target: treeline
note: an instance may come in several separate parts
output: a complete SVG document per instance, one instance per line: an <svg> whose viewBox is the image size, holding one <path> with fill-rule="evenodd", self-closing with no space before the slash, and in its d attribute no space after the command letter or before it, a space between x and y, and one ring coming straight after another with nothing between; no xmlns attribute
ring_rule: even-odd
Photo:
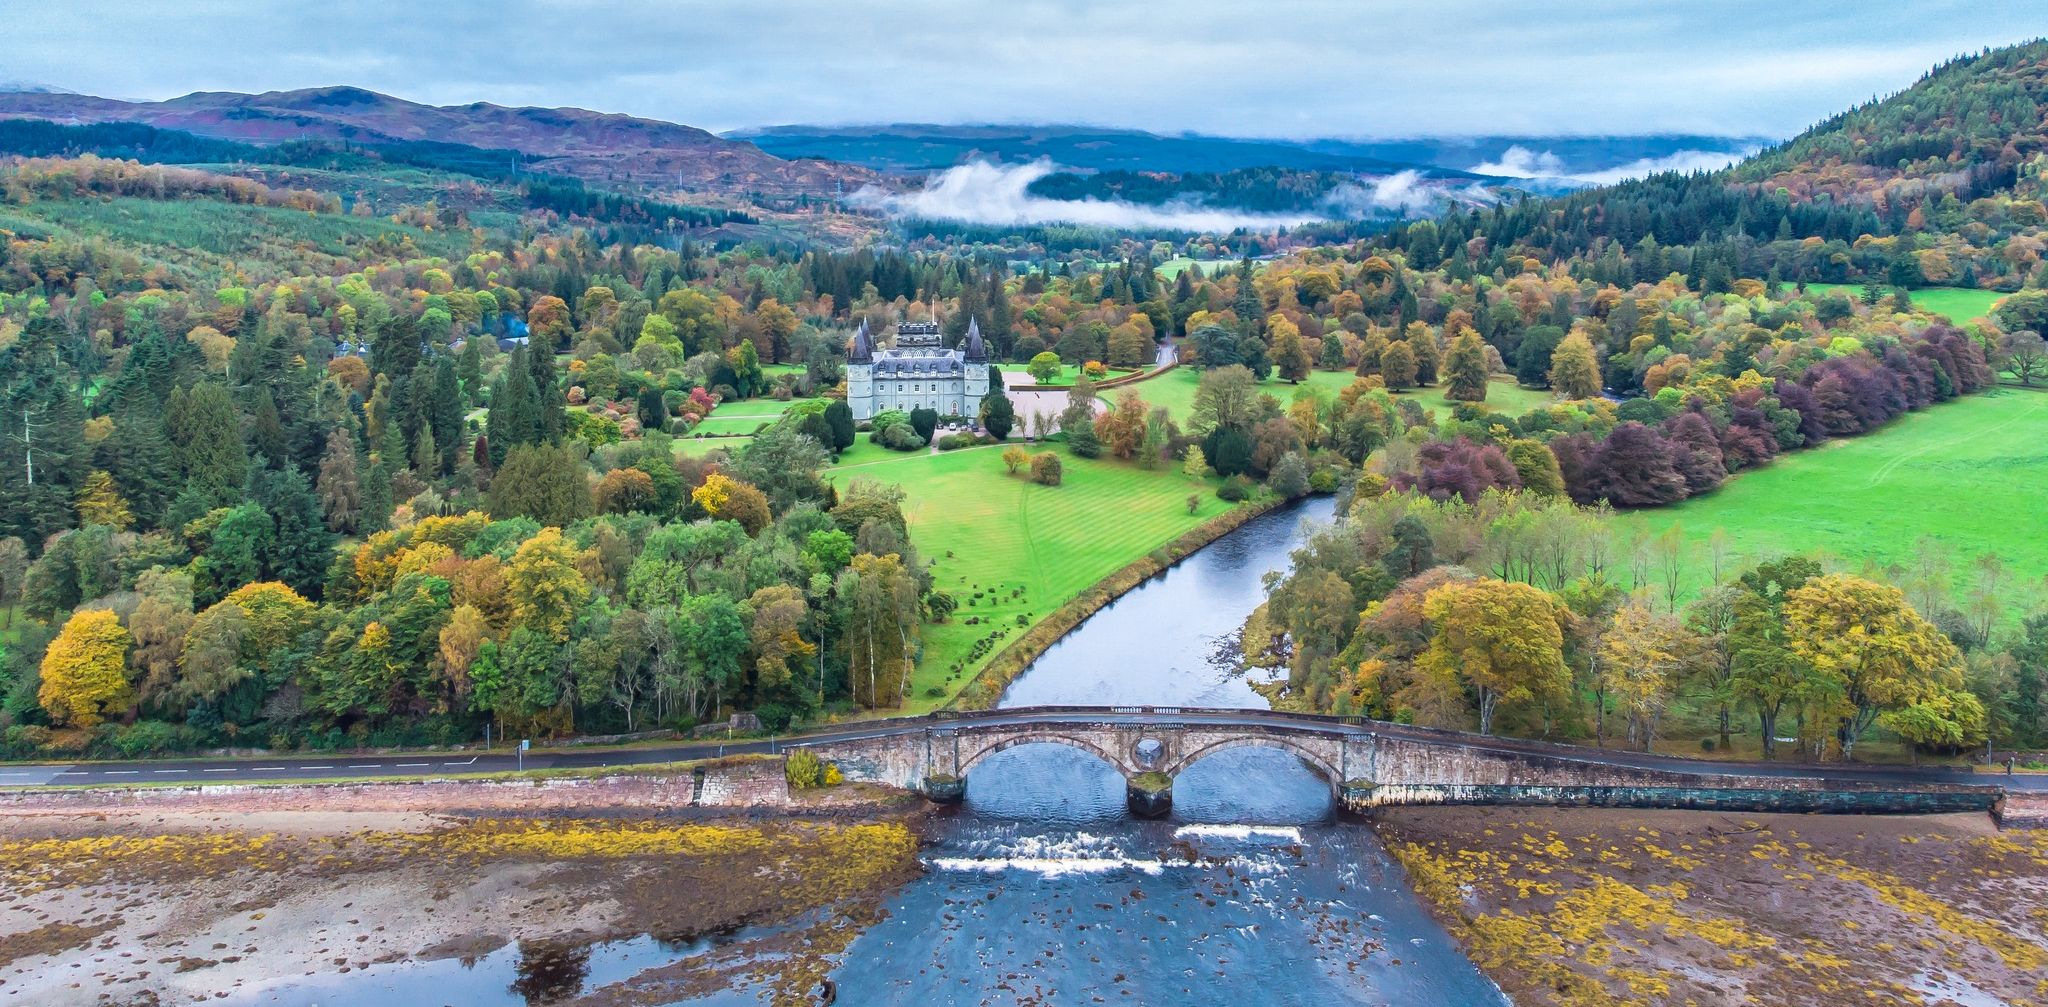
<svg viewBox="0 0 2048 1007"><path fill-rule="evenodd" d="M1675 531L1653 537L1609 515L1553 499L1494 491L1468 503L1396 492L1357 497L1346 519L1313 537L1272 591L1260 624L1276 644L1267 660L1284 661L1289 672L1281 705L1435 726L1559 739L1622 739L1647 751L1674 720L1686 724L1706 749L1727 749L1736 735L1748 736L1767 759L1789 735L1804 758L1850 758L1875 725L1914 748L1953 753L1994 737L2003 745L2039 745L2048 661L2048 616L2031 617L2010 647L1993 650L1978 618L1949 610L1924 614L1898 589L1868 577L1828 572L1804 557L1771 560L1737 572L1712 556L1714 584L1681 609L1679 584L1698 562ZM2009 598L1974 600L1988 621Z"/></svg>

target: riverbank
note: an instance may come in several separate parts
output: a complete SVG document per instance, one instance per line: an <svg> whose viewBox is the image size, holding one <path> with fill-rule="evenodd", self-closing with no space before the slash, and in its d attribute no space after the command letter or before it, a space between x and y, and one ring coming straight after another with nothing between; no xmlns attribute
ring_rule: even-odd
<svg viewBox="0 0 2048 1007"><path fill-rule="evenodd" d="M1685 1003L1711 1005L1865 1002L1985 1004L2035 1002L2047 991L2040 978L2048 968L2048 926L2037 905L2048 888L2048 831L1998 831L1986 815L1880 817L1753 815L1674 811L1498 808L1405 808L1377 812L1375 825L1421 897L1481 969L1523 1007Z"/></svg>
<svg viewBox="0 0 2048 1007"><path fill-rule="evenodd" d="M116 1003L311 1002L285 989L316 988L321 1004L397 1002L374 984L439 964L503 958L506 970L553 997L582 990L594 946L617 958L614 942L637 941L640 959L623 982L582 991L595 1004L662 1003L737 986L763 991L771 1003L809 1003L841 950L881 916L886 897L920 872L916 857L925 811L923 803L877 792L834 788L746 811L679 808L673 799L693 786L689 775L577 781L197 788L21 794L0 806L0 1000L50 1005Z"/></svg>
<svg viewBox="0 0 2048 1007"><path fill-rule="evenodd" d="M956 709L977 710L995 708L1012 682L1046 651L1098 611L1150 579L1166 571L1200 549L1258 517L1283 506L1287 501L1270 497L1243 504L1210 519L1108 575L1050 613L994 655L972 681L957 694L949 706Z"/></svg>

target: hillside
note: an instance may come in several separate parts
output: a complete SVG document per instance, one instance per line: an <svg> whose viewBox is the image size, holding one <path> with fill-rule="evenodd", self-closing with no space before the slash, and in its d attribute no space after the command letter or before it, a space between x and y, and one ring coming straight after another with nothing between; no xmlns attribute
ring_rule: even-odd
<svg viewBox="0 0 2048 1007"><path fill-rule="evenodd" d="M375 146L416 141L464 145L486 151L516 151L526 160L518 167L602 182L640 184L657 189L724 194L822 195L874 181L872 171L819 161L790 161L767 153L750 143L726 139L693 127L623 115L564 108L507 107L481 102L458 106L427 106L351 86L256 93L200 92L161 102L126 102L92 96L38 92L0 93L0 118L39 119L64 123L130 122L263 146L301 140L328 140Z"/></svg>
<svg viewBox="0 0 2048 1007"><path fill-rule="evenodd" d="M1414 264L1428 269L1483 247L1489 269L1514 258L1566 263L1585 278L1624 285L1684 272L1698 291L1721 292L1740 276L1837 283L1871 281L1909 288L1936 285L2018 290L2039 272L2048 207L2043 202L2044 135L2048 121L2048 41L2037 41L1950 61L1895 95L1830 118L1790 141L1715 173L1671 173L1493 209L1475 217L1454 216L1395 228L1379 239L1381 248L1403 248Z"/></svg>

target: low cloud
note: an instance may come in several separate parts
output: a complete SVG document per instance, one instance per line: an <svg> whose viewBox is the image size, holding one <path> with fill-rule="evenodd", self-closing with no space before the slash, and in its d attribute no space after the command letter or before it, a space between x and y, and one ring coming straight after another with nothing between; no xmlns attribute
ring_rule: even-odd
<svg viewBox="0 0 2048 1007"><path fill-rule="evenodd" d="M868 187L853 194L852 200L898 217L958 221L997 226L1023 226L1063 223L1133 230L1180 230L1200 232L1224 232L1237 229L1274 230L1324 218L1314 214L1256 214L1183 203L1152 205L1104 199L1059 200L1030 194L1030 184L1058 170L1049 160L1029 164L1003 165L981 161L955 166L929 179L921 190L899 194Z"/></svg>
<svg viewBox="0 0 2048 1007"><path fill-rule="evenodd" d="M1241 229L1264 231L1333 219L1356 219L1433 211L1449 194L1429 185L1418 171L1403 171L1378 179L1338 185L1321 202L1316 212L1252 213L1179 200L1157 205L1091 198L1075 200L1053 199L1030 194L1031 184L1059 169L1047 159L1033 163L1010 165L976 161L950 168L932 177L921 190L899 193L868 186L853 194L851 201L902 218L961 221L994 226L1023 226L1064 223L1132 230L1175 230L1215 233Z"/></svg>
<svg viewBox="0 0 2048 1007"><path fill-rule="evenodd" d="M1354 219L1393 214L1422 213L1434 209L1445 197L1441 190L1424 185L1420 171L1404 170L1373 181L1369 185L1349 184L1338 186L1323 201L1337 216Z"/></svg>
<svg viewBox="0 0 2048 1007"><path fill-rule="evenodd" d="M1568 172L1561 158L1549 150L1537 152L1515 144L1503 152L1497 160L1482 163L1467 169L1477 174L1514 178L1562 179L1596 185L1607 184L1668 171L1688 172L1717 170L1728 166L1745 157L1750 151L1681 150L1662 157L1646 158L1596 171Z"/></svg>

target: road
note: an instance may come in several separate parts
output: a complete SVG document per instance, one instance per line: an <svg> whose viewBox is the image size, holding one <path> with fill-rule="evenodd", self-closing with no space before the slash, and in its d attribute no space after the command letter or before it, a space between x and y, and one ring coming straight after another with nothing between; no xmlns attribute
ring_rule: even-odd
<svg viewBox="0 0 2048 1007"><path fill-rule="evenodd" d="M1990 775L1955 769L1840 764L1756 763L1702 760L1439 731L1393 724L1254 710L1206 710L1140 707L1032 707L973 713L885 719L832 727L769 740L697 741L626 748L549 749L528 751L523 764L528 770L618 767L709 758L731 754L778 753L794 745L856 740L941 729L1077 724L1169 724L1196 721L1213 726L1275 727L1363 736L1378 734L1497 752L1518 752L1582 760L1594 764L1707 774L1816 779L1845 782L1920 784L1952 783L2000 786L2015 792L2048 792L2048 774ZM316 754L287 757L0 765L0 788L165 783L213 784L420 776L446 777L512 771L521 765L516 753L500 746L497 750L383 755Z"/></svg>

